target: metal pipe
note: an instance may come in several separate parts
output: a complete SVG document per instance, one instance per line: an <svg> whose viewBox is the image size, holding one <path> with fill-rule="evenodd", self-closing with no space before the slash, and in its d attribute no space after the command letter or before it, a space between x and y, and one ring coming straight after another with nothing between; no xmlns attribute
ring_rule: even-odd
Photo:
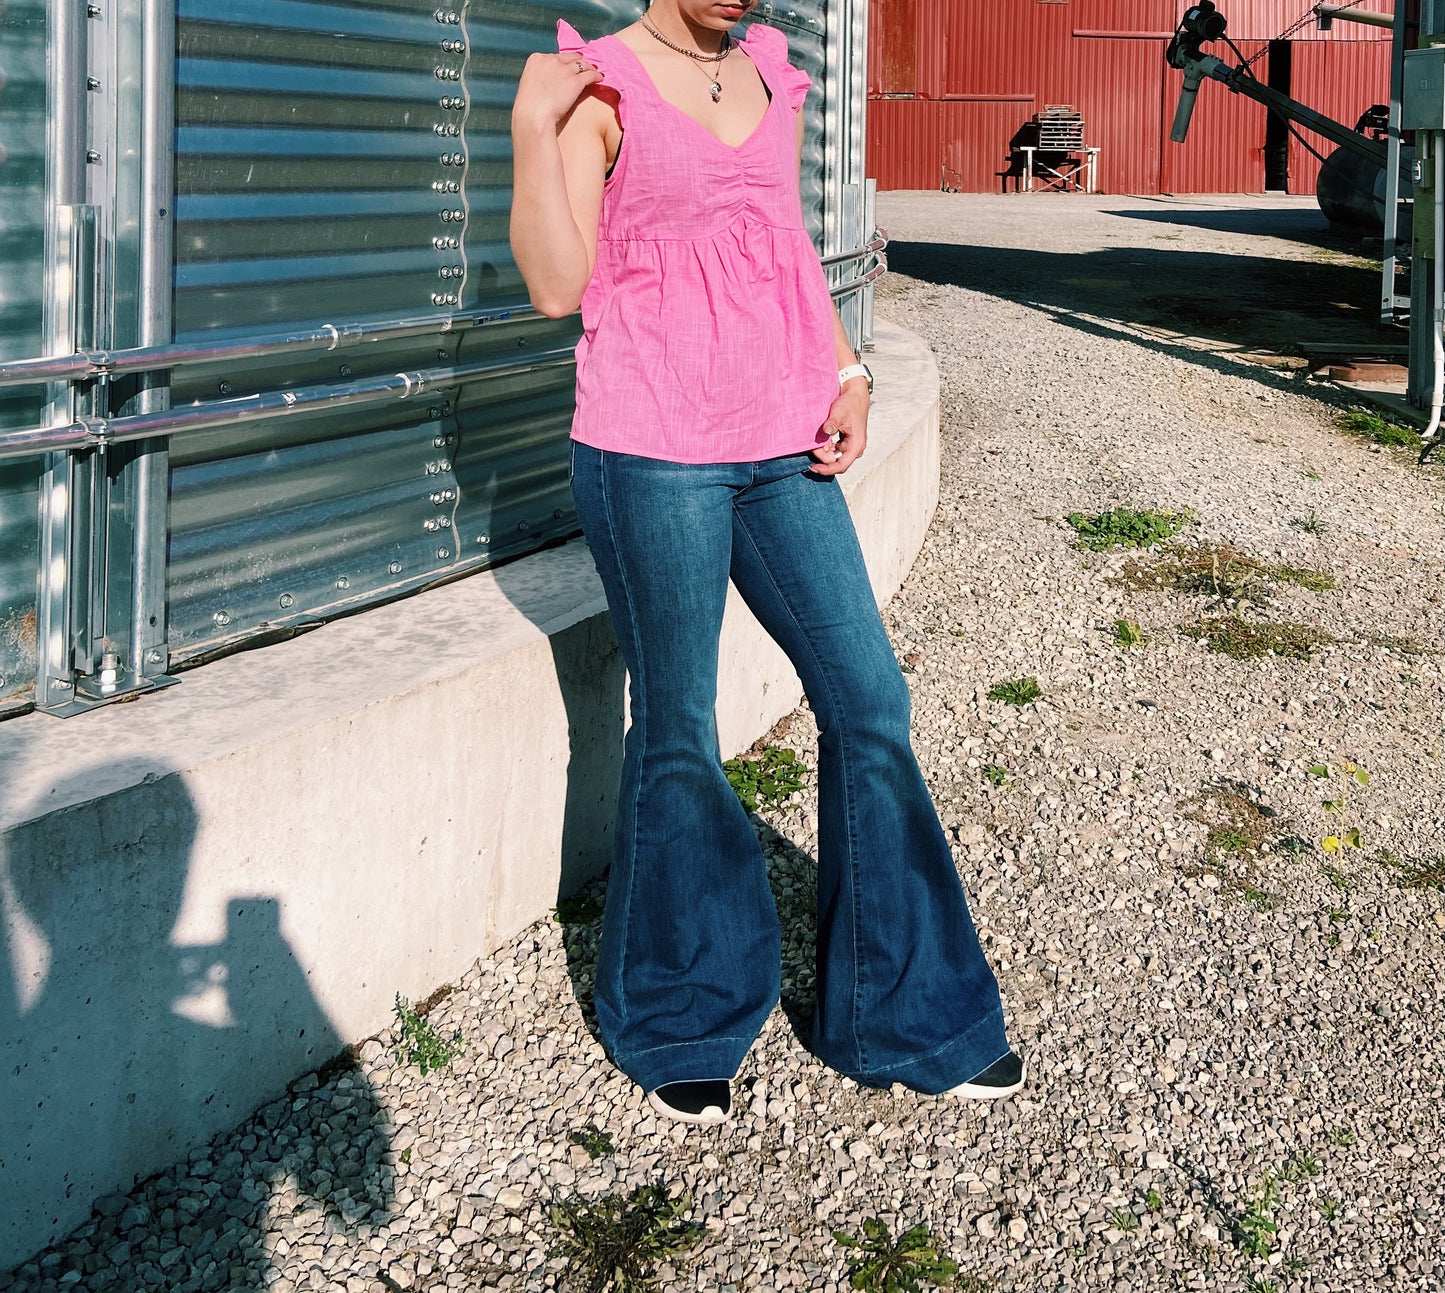
<svg viewBox="0 0 1445 1293"><path fill-rule="evenodd" d="M1445 132L1433 131L1429 133L1433 196L1433 287L1431 317L1433 361L1433 376L1429 423L1422 435L1422 459L1438 435L1445 398L1445 165Z"/></svg>
<svg viewBox="0 0 1445 1293"><path fill-rule="evenodd" d="M831 288L830 293L835 300L858 291L872 283L887 271L887 266L885 262L877 265L862 275Z"/></svg>
<svg viewBox="0 0 1445 1293"><path fill-rule="evenodd" d="M483 379L514 376L564 366L574 361L574 350L569 346L518 361L514 360L418 370L387 376L194 404L111 419L79 419L66 427L0 432L0 460L31 456L48 450L94 448L153 437L216 429L296 414L326 412L333 409L420 397L438 389Z"/></svg>
<svg viewBox="0 0 1445 1293"><path fill-rule="evenodd" d="M148 346L116 351L93 350L51 358L37 358L0 363L0 387L26 385L50 381L81 381L125 373L145 372L205 363L226 363L310 350L331 351L433 333L447 333L541 317L530 305L492 312L474 312L464 315L420 316L367 324L323 324L306 332L262 335L218 343L197 342Z"/></svg>
<svg viewBox="0 0 1445 1293"><path fill-rule="evenodd" d="M1393 14L1346 5L1321 3L1315 6L1314 12L1322 21L1322 27L1326 27L1329 22L1336 19L1384 28L1394 28L1396 18Z"/></svg>
<svg viewBox="0 0 1445 1293"><path fill-rule="evenodd" d="M825 268L855 260L862 259L869 255L887 248L887 239L882 230L875 230L872 239L864 246L845 252L835 254L821 259L821 263Z"/></svg>

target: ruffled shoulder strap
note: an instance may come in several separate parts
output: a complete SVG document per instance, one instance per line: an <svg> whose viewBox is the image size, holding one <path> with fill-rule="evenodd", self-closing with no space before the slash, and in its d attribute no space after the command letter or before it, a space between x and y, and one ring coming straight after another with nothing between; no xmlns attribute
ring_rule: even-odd
<svg viewBox="0 0 1445 1293"><path fill-rule="evenodd" d="M755 22L748 29L741 44L749 56L772 76L774 92L781 91L790 109L796 111L801 107L812 84L810 75L788 62L788 42L785 33L779 29Z"/></svg>

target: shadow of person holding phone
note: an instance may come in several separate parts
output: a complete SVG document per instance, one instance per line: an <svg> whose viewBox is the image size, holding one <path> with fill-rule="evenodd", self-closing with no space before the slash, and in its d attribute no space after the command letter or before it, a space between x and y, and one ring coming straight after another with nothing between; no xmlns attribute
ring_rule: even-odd
<svg viewBox="0 0 1445 1293"><path fill-rule="evenodd" d="M0 1072L6 1115L0 1122L0 1176L6 1183L0 1214L0 1270L26 1262L43 1244L62 1254L48 1279L78 1269L89 1288L147 1285L209 1289L264 1282L270 1263L263 1244L274 1191L296 1192L292 1207L317 1206L347 1231L386 1220L392 1197L392 1168L380 1161L390 1146L389 1123L367 1080L344 1056L344 1047L286 937L281 902L266 895L231 897L214 941L177 943L177 928L204 926L203 908L183 913L198 815L182 777L171 773L97 800L84 800L85 775L47 798L76 805L31 818L11 831L0 855ZM321 1082L298 1082L289 1096L286 1080L321 1067ZM162 1245L147 1255L146 1240L155 1235Z"/></svg>

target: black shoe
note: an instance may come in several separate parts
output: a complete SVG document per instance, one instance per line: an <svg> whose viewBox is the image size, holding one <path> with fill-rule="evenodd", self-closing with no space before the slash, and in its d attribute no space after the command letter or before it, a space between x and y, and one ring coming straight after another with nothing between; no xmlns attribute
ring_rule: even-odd
<svg viewBox="0 0 1445 1293"><path fill-rule="evenodd" d="M664 1085L647 1094L648 1103L657 1113L666 1118L693 1125L719 1125L729 1121L731 1112L731 1084L725 1080L678 1082Z"/></svg>
<svg viewBox="0 0 1445 1293"><path fill-rule="evenodd" d="M975 1077L948 1090L942 1094L975 1099L995 1099L1015 1094L1023 1087L1026 1075L1026 1068L1022 1059L1011 1049L1005 1056L996 1061Z"/></svg>

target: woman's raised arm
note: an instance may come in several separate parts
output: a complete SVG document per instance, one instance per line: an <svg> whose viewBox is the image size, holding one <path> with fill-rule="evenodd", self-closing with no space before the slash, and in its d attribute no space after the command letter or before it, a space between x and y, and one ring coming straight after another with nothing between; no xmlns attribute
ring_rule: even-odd
<svg viewBox="0 0 1445 1293"><path fill-rule="evenodd" d="M613 118L610 107L585 92L602 78L598 71L573 54L533 54L525 64L512 114L514 173L510 229L511 246L534 307L548 317L561 318L576 310L593 271L607 161L607 126Z"/></svg>

